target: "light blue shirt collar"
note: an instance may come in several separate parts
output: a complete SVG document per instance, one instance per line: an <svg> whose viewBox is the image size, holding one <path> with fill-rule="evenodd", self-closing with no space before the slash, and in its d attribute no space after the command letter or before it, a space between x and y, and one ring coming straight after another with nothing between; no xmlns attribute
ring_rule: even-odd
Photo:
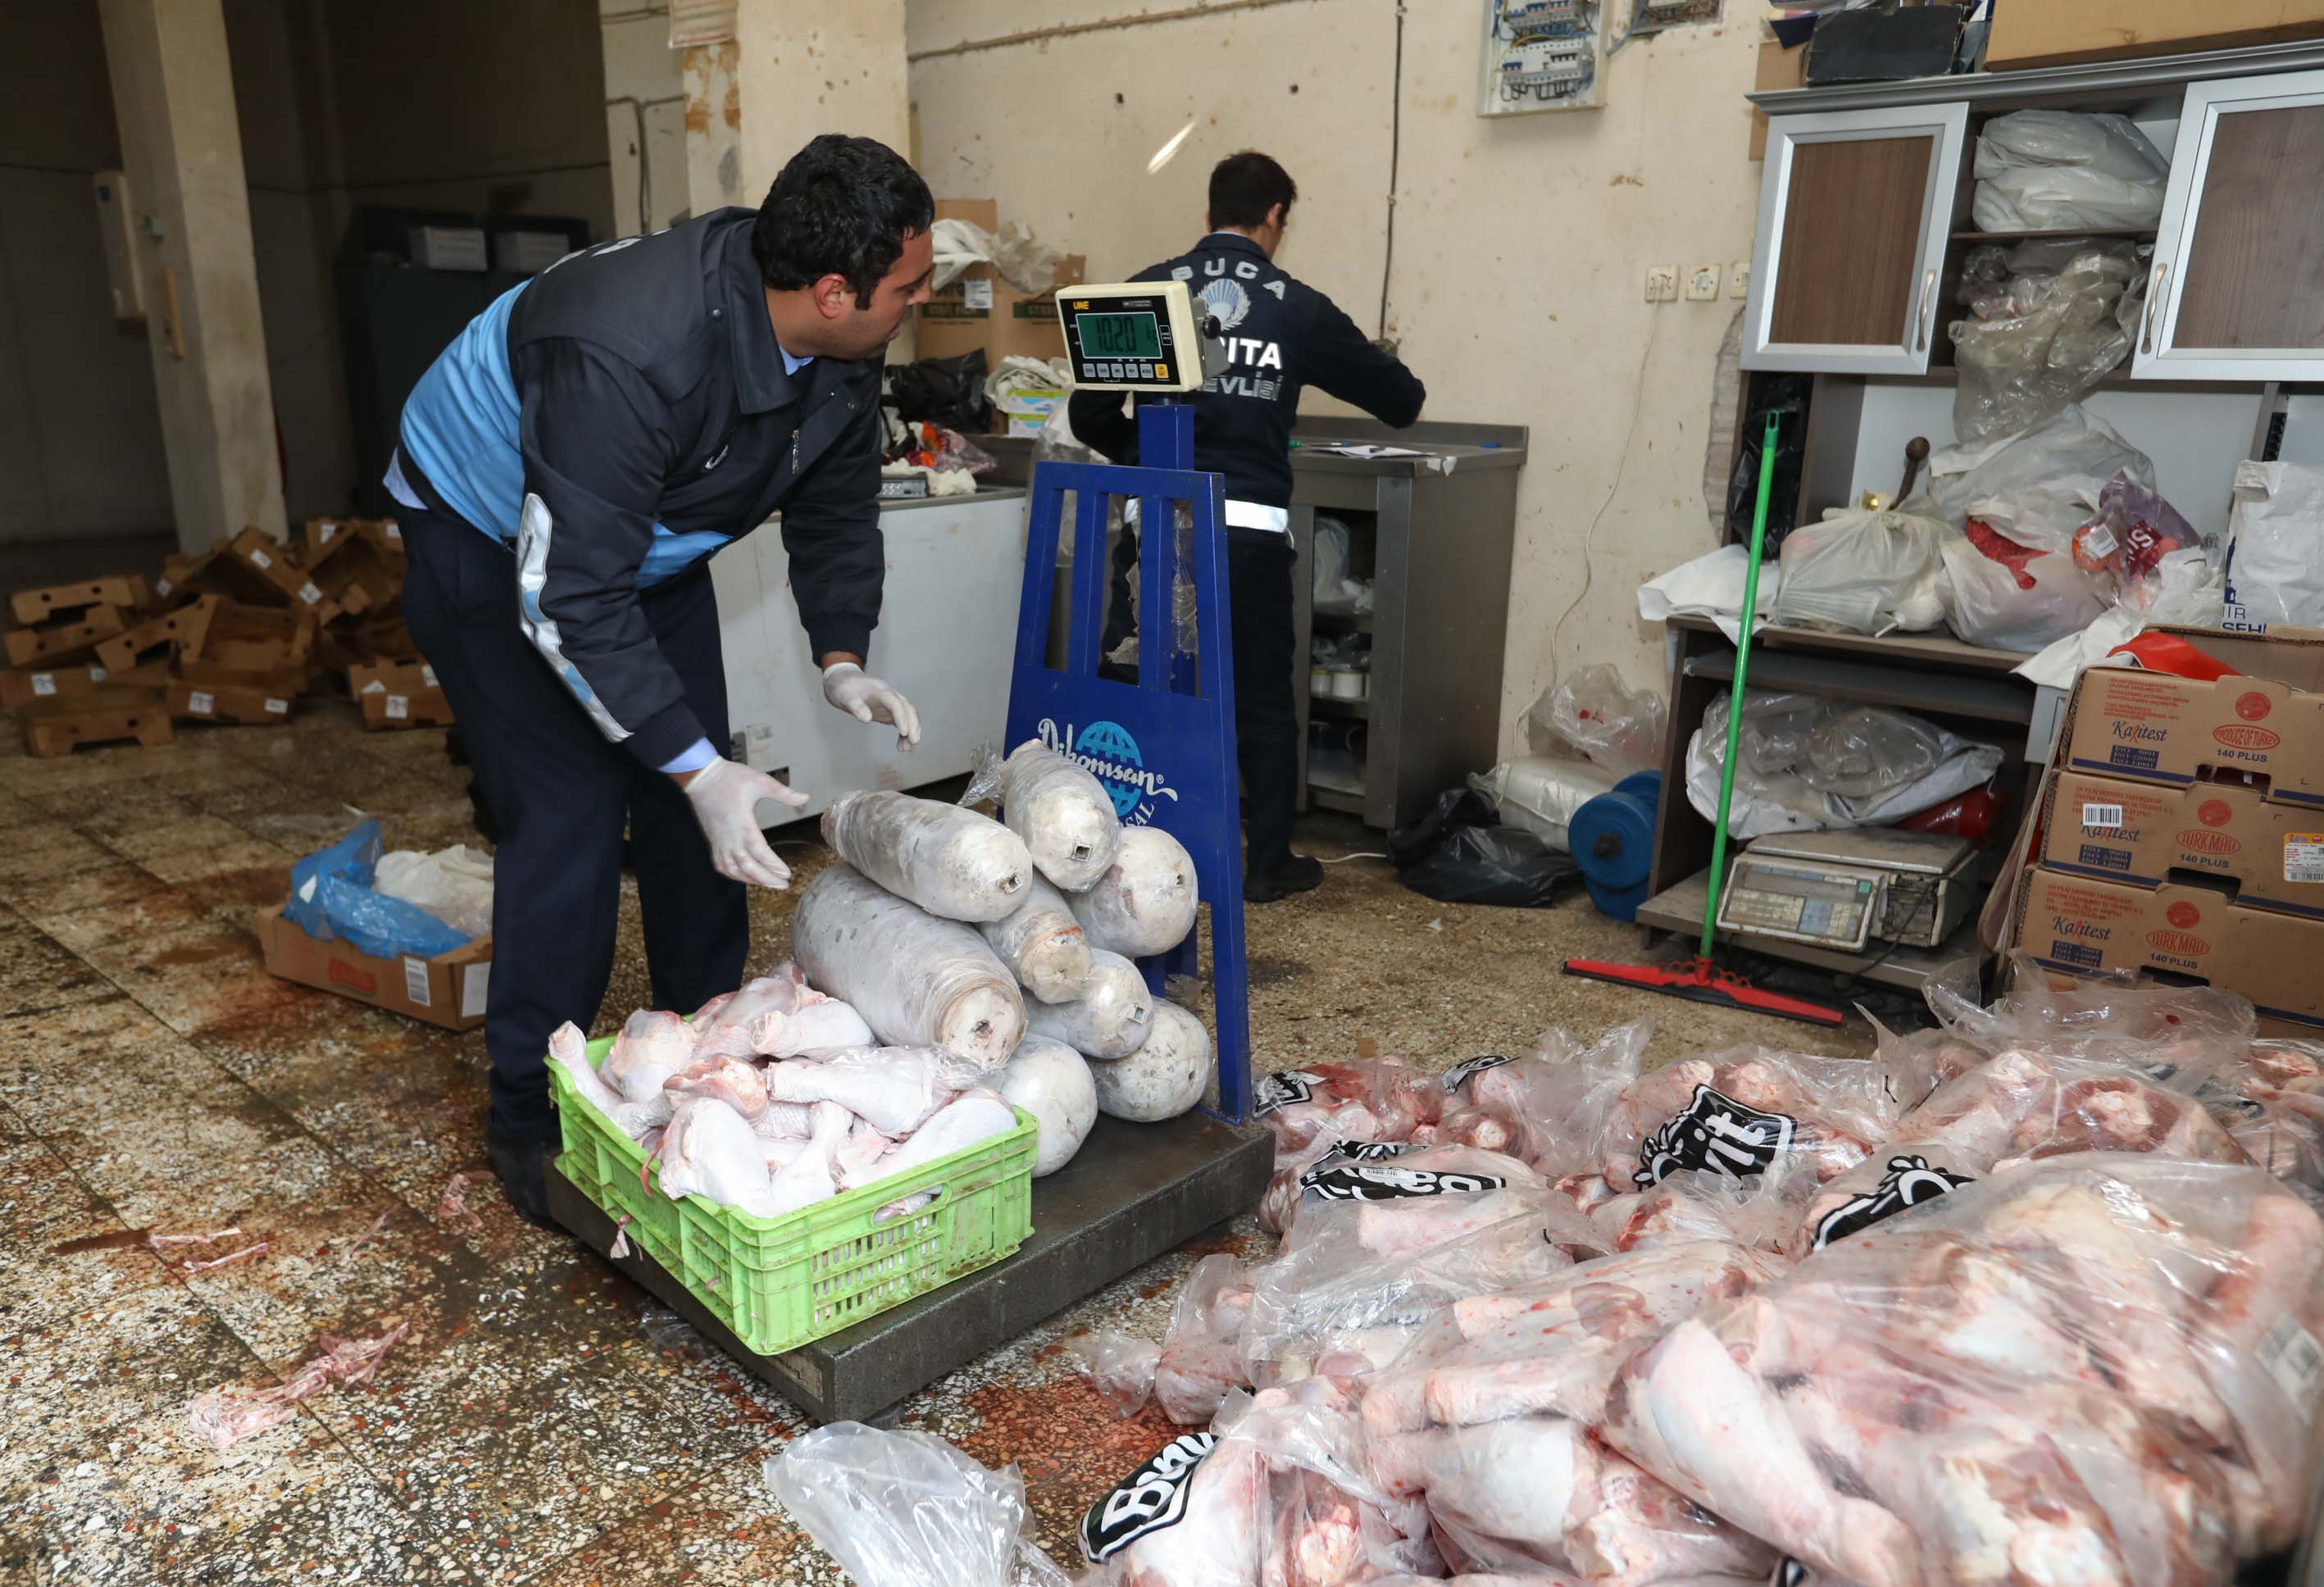
<svg viewBox="0 0 2324 1587"><path fill-rule="evenodd" d="M796 374L799 370L814 361L813 356L795 357L778 342L778 350L784 364L787 374Z"/></svg>

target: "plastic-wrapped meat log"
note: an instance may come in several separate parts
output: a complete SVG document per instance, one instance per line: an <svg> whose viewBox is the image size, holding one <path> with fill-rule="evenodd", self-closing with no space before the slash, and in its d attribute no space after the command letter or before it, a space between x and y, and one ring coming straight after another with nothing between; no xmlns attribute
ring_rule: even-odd
<svg viewBox="0 0 2324 1587"><path fill-rule="evenodd" d="M1025 1031L1025 1006L1015 982L972 927L937 918L883 890L844 865L832 865L817 875L801 893L792 926L793 950L812 980L851 1003L886 1043L899 1047L940 1047L992 1073L1003 1066Z"/></svg>
<svg viewBox="0 0 2324 1587"><path fill-rule="evenodd" d="M1032 1033L1062 1042L1092 1059L1109 1060L1125 1058L1139 1050L1148 1038L1156 1001L1137 967L1120 955L1106 951L1092 951L1090 967L1080 994L1057 1003L1034 1003L1027 1011Z"/></svg>
<svg viewBox="0 0 2324 1587"><path fill-rule="evenodd" d="M973 810L890 791L860 791L842 796L821 817L823 837L844 861L880 886L942 918L972 922L997 921L1016 910L1033 875L1032 863L1022 841L1007 828ZM808 965L810 980L824 982Z"/></svg>
<svg viewBox="0 0 2324 1587"><path fill-rule="evenodd" d="M1177 1299L1154 1378L1155 1398L1173 1421L1183 1426L1208 1424L1228 1390L1245 1385L1239 1346L1251 1301L1251 1283L1236 1257L1222 1253L1205 1257L1194 1264Z"/></svg>
<svg viewBox="0 0 2324 1587"><path fill-rule="evenodd" d="M772 1101L797 1103L837 1103L890 1137L903 1137L919 1127L960 1092L978 1083L982 1070L940 1048L874 1047L841 1052L823 1060L789 1060L770 1066L762 1073L767 1093Z"/></svg>
<svg viewBox="0 0 2324 1587"><path fill-rule="evenodd" d="M1056 887L1072 892L1088 889L1105 874L1115 860L1122 832L1111 798L1091 772L1036 741L1028 741L1012 751L1001 769L999 793L1004 822L1024 843L1036 867Z"/></svg>
<svg viewBox="0 0 2324 1587"><path fill-rule="evenodd" d="M1123 1058L1093 1064L1090 1067L1098 1109L1105 1114L1134 1122L1155 1123L1184 1114L1203 1100L1213 1071L1211 1040L1198 1017L1167 1000L1156 1000L1147 1036L1136 1052Z"/></svg>
<svg viewBox="0 0 2324 1587"><path fill-rule="evenodd" d="M1045 1004L1068 1001L1081 994L1091 971L1092 951L1086 937L1064 897L1038 877L1028 887L1022 901L1011 914L999 920L982 924L979 928L986 943L1033 997Z"/></svg>
<svg viewBox="0 0 2324 1587"><path fill-rule="evenodd" d="M1866 1239L1839 1242L1748 1298L1711 1307L1626 1363L1609 1397L1604 1435L1659 1477L1820 1571L1870 1587L2068 1581L2172 1583L2218 1580L2297 1534L2317 1446L2316 1397L2324 1384L2324 1223L2261 1170L2144 1153L2056 1158L1996 1175Z"/></svg>
<svg viewBox="0 0 2324 1587"><path fill-rule="evenodd" d="M1027 1036L1000 1078L999 1091L1005 1099L1034 1116L1038 1129L1033 1174L1038 1179L1064 1167L1078 1153L1098 1114L1098 1096L1088 1063L1069 1047L1038 1036Z"/></svg>
<svg viewBox="0 0 2324 1587"><path fill-rule="evenodd" d="M1192 857L1175 837L1154 826L1124 827L1114 863L1092 887L1071 897L1072 908L1093 947L1136 958L1165 952L1181 943L1194 927L1198 904L1198 885Z"/></svg>

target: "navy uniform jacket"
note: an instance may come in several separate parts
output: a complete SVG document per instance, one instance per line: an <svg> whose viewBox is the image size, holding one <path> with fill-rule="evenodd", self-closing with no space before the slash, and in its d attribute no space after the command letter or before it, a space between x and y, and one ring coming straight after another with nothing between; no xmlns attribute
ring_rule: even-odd
<svg viewBox="0 0 2324 1587"><path fill-rule="evenodd" d="M606 736L656 768L694 745L703 732L652 636L635 593L678 574L780 511L793 589L813 652L865 652L880 612L885 563L877 499L882 436L878 361L787 360L773 334L751 243L753 211L728 208L647 236L622 239L572 254L493 302L440 356L408 398L400 424L399 471L423 501L494 536L513 550L527 634Z"/></svg>
<svg viewBox="0 0 2324 1587"><path fill-rule="evenodd" d="M1223 475L1231 523L1239 518L1234 503L1287 509L1293 484L1288 441L1303 387L1313 386L1399 429L1417 420L1425 388L1397 358L1375 347L1343 311L1323 295L1277 268L1255 242L1237 233L1214 232L1188 254L1139 272L1132 281L1185 280L1197 295L1196 316L1216 318L1225 337L1230 366L1188 399L1194 409L1195 468ZM1116 463L1136 462L1136 424L1122 410L1119 393L1093 392L1073 397L1068 415L1076 437Z"/></svg>

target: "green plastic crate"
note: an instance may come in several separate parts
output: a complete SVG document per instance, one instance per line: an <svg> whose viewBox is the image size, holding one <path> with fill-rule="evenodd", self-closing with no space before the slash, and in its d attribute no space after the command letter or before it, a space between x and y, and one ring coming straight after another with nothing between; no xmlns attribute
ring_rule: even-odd
<svg viewBox="0 0 2324 1587"><path fill-rule="evenodd" d="M692 1194L676 1201L644 1184L645 1150L576 1092L560 1065L547 1066L564 1140L558 1171L624 1228L627 1237L673 1275L754 1353L777 1354L839 1331L1012 1254L1030 1233L1030 1188L1037 1133L1035 1120L1019 1107L1015 1130L944 1158L774 1219L756 1217ZM875 1222L880 1208L922 1192L936 1192L936 1200L913 1214ZM599 1066L613 1042L609 1038L588 1044L588 1061Z"/></svg>

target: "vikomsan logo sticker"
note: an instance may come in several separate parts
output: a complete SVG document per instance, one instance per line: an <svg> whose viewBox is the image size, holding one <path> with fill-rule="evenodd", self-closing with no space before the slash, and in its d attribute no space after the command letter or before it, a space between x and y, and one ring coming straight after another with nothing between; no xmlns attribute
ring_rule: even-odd
<svg viewBox="0 0 2324 1587"><path fill-rule="evenodd" d="M1088 1510L1081 1528L1082 1551L1091 1563L1102 1564L1143 1536L1177 1523L1185 1517L1187 1491L1194 1472L1217 1443L1214 1434L1181 1435L1140 1465Z"/></svg>
<svg viewBox="0 0 2324 1587"><path fill-rule="evenodd" d="M1068 723L1062 730L1053 718L1043 718L1037 734L1044 746L1064 755L1090 772L1104 787L1121 822L1142 824L1150 817L1155 798L1167 798L1176 802L1179 796L1161 771L1146 768L1136 738L1120 724L1107 721L1095 722L1078 728Z"/></svg>

